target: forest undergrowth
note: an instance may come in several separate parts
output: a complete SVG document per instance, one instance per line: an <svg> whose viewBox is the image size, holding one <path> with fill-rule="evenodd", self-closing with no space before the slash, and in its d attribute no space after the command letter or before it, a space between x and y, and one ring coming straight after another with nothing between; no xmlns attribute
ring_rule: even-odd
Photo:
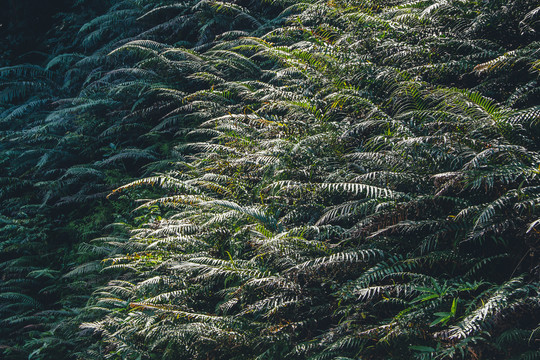
<svg viewBox="0 0 540 360"><path fill-rule="evenodd" d="M540 359L540 346L540 8L534 0L431 0L225 1L110 0L99 2L106 11L93 17L83 11L91 1L81 0L58 16L58 24L48 34L51 52L43 62L13 64L0 69L0 351L5 359L462 359Z"/></svg>

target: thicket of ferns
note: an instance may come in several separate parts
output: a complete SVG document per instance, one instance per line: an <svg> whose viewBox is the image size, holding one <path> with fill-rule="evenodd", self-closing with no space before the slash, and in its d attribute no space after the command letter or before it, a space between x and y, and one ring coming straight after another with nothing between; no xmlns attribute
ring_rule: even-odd
<svg viewBox="0 0 540 360"><path fill-rule="evenodd" d="M540 9L535 1L352 1L288 2L142 1L113 2L109 11L79 28L73 52L58 50L44 66L22 65L0 69L2 276L0 302L4 358L158 359L413 359L540 359L539 234L540 171L539 42Z"/></svg>

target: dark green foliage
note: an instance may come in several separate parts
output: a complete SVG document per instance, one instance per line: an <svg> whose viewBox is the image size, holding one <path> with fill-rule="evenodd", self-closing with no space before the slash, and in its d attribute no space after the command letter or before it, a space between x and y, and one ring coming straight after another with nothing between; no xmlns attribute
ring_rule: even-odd
<svg viewBox="0 0 540 360"><path fill-rule="evenodd" d="M540 177L538 86L539 77L538 8L534 1L449 1L274 2L120 1L78 28L72 50L58 49L44 65L17 65L0 69L1 235L2 286L0 297L2 347L7 358L212 359L532 359L538 357L540 302L538 252Z"/></svg>

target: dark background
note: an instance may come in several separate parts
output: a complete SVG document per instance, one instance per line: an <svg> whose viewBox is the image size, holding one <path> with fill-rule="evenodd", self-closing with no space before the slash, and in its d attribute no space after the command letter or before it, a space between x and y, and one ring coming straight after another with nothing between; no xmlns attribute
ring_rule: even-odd
<svg viewBox="0 0 540 360"><path fill-rule="evenodd" d="M0 64L5 65L21 60L24 62L36 62L39 57L39 52L47 52L46 36L47 32L51 30L55 23L55 13L67 11L71 8L72 1L64 0L0 0L0 52Z"/></svg>
<svg viewBox="0 0 540 360"><path fill-rule="evenodd" d="M57 16L60 13L72 13L83 19L91 16L106 9L107 0L4 0L0 0L0 66L29 62L36 63L42 62L55 46L55 38L61 34L63 28L62 19L70 18Z"/></svg>

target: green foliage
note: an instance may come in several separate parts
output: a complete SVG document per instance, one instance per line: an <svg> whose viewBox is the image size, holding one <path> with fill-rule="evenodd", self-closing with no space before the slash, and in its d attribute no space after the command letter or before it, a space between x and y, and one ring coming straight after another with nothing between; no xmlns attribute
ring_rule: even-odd
<svg viewBox="0 0 540 360"><path fill-rule="evenodd" d="M533 1L439 1L220 2L176 1L122 1L113 3L106 13L78 26L74 48L65 53L60 47L44 65L18 65L0 69L1 252L3 274L0 293L1 334L18 334L1 342L7 358L44 358L59 354L65 358L104 359L241 359L417 359L536 358L539 332L540 296L538 289L539 154L538 67L539 43L530 35L537 31L538 6ZM502 25L509 30L498 38Z"/></svg>

